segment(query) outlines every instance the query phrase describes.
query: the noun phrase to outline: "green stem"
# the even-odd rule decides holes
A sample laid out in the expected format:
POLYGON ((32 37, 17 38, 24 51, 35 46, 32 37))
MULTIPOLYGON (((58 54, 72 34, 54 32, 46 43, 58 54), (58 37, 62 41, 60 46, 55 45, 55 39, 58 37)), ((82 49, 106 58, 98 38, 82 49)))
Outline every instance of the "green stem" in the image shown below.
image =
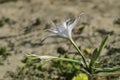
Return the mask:
POLYGON ((88 68, 86 59, 85 58, 83 54, 76 44, 73 40, 74 39, 70 38, 70 41, 76 49, 82 58, 84 63, 86 67, 87 68, 88 68))
POLYGON ((75 60, 67 58, 53 58, 54 61, 54 59, 64 61, 77 63, 82 64, 77 60, 75 60))

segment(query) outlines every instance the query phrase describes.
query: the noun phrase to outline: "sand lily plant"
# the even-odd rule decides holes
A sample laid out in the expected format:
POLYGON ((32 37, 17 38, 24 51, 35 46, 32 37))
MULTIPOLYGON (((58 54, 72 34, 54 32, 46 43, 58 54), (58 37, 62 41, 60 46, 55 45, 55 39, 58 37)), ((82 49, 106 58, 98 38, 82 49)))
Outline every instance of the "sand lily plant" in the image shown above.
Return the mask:
MULTIPOLYGON (((78 17, 73 20, 72 19, 68 19, 62 23, 58 25, 52 29, 47 30, 53 33, 53 35, 48 37, 52 37, 57 38, 57 37, 61 38, 64 38, 68 40, 75 48, 79 54, 79 55, 81 58, 81 60, 72 59, 68 58, 63 58, 52 56, 40 56, 33 54, 35 55, 31 54, 26 55, 29 56, 31 56, 42 59, 51 60, 59 60, 66 61, 70 62, 77 63, 80 65, 81 69, 81 71, 88 75, 89 78, 85 78, 85 79, 83 78, 82 80, 89 80, 87 79, 91 80, 93 79, 93 75, 100 72, 111 72, 120 70, 120 68, 100 68, 97 66, 96 68, 97 61, 102 51, 105 47, 109 37, 109 35, 105 36, 105 37, 102 42, 100 46, 93 51, 92 57, 89 61, 88 59, 84 54, 83 56, 83 52, 82 52, 74 41, 72 37, 72 31, 75 26, 76 25, 83 14, 82 12, 78 17)), ((74 77, 74 79, 72 80, 79 80, 74 77)), ((79 75, 80 77, 82 76, 80 75, 79 75)), ((77 75, 76 77, 78 78, 77 75)))

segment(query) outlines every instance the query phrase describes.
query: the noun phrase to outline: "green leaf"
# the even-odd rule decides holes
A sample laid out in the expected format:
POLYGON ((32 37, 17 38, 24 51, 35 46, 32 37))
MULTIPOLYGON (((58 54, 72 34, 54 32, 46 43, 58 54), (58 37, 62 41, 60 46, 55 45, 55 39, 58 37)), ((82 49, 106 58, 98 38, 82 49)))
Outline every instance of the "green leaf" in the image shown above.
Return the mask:
POLYGON ((92 58, 90 62, 89 67, 90 68, 94 67, 95 62, 98 58, 100 55, 100 54, 106 45, 107 40, 108 42, 109 35, 105 36, 105 37, 102 42, 98 50, 97 47, 93 52, 92 58))
POLYGON ((105 36, 105 37, 102 42, 96 55, 96 61, 97 59, 100 55, 100 54, 105 47, 109 37, 109 35, 105 36))
POLYGON ((94 63, 96 59, 97 55, 96 54, 98 51, 97 47, 93 52, 92 58, 90 64, 91 67, 94 63))
POLYGON ((53 56, 41 56, 33 54, 26 54, 26 56, 31 57, 40 58, 38 59, 45 60, 57 60, 70 62, 77 63, 83 66, 83 64, 79 62, 81 61, 77 60, 76 60, 68 58, 61 58, 53 56))
POLYGON ((120 67, 116 67, 118 68, 95 68, 95 72, 97 73, 102 72, 111 72, 120 71, 120 67))
POLYGON ((96 54, 98 51, 97 47, 93 52, 92 58, 89 65, 90 71, 90 73, 93 73, 93 67, 95 66, 93 66, 95 62, 96 56, 96 54))

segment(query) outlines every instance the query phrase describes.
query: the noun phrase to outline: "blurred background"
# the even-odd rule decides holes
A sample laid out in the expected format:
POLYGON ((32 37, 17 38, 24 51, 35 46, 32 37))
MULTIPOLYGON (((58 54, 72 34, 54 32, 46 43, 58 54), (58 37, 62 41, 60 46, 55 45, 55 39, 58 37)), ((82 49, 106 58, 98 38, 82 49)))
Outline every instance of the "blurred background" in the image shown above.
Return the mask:
MULTIPOLYGON (((114 62, 113 67, 116 66, 114 65, 120 66, 120 1, 118 0, 0 0, 0 80, 18 80, 16 79, 7 78, 6 74, 8 71, 12 72, 16 72, 17 68, 24 65, 21 61, 24 57, 26 53, 29 53, 41 55, 55 55, 55 56, 59 55, 57 51, 59 47, 61 47, 66 50, 69 50, 69 52, 75 52, 74 48, 69 43, 69 42, 63 39, 52 38, 46 39, 41 45, 41 40, 50 35, 49 33, 44 30, 49 29, 62 22, 69 18, 76 18, 81 12, 85 13, 85 15, 81 17, 80 21, 79 22, 74 29, 72 35, 78 45, 84 52, 89 48, 88 55, 94 50, 94 48, 98 47, 103 38, 106 34, 111 34, 110 39, 107 46, 101 55, 102 56, 106 56, 108 57, 113 55, 118 58, 115 62, 114 60, 106 61, 105 64, 114 62)), ((118 77, 117 79, 113 79, 105 78, 105 80, 118 80, 118 77)), ((23 80, 31 80, 29 79, 20 79, 23 80)), ((39 80, 37 79, 30 79, 33 80, 39 80)), ((66 80, 64 79, 58 79, 61 80, 66 80)))

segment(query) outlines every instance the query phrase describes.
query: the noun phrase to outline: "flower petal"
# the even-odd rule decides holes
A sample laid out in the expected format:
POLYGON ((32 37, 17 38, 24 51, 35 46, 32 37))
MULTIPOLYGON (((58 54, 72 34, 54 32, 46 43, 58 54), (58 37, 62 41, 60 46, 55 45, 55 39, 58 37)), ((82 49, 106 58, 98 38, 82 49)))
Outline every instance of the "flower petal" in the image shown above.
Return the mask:
POLYGON ((57 28, 51 28, 53 29, 48 29, 48 31, 56 34, 57 32, 58 34, 58 32, 57 28))
POLYGON ((80 18, 84 13, 81 13, 74 21, 73 23, 68 26, 70 27, 68 27, 70 31, 72 30, 79 20, 80 18))
POLYGON ((68 18, 70 19, 65 20, 65 22, 63 22, 63 24, 66 30, 68 28, 67 23, 72 19, 68 18))

